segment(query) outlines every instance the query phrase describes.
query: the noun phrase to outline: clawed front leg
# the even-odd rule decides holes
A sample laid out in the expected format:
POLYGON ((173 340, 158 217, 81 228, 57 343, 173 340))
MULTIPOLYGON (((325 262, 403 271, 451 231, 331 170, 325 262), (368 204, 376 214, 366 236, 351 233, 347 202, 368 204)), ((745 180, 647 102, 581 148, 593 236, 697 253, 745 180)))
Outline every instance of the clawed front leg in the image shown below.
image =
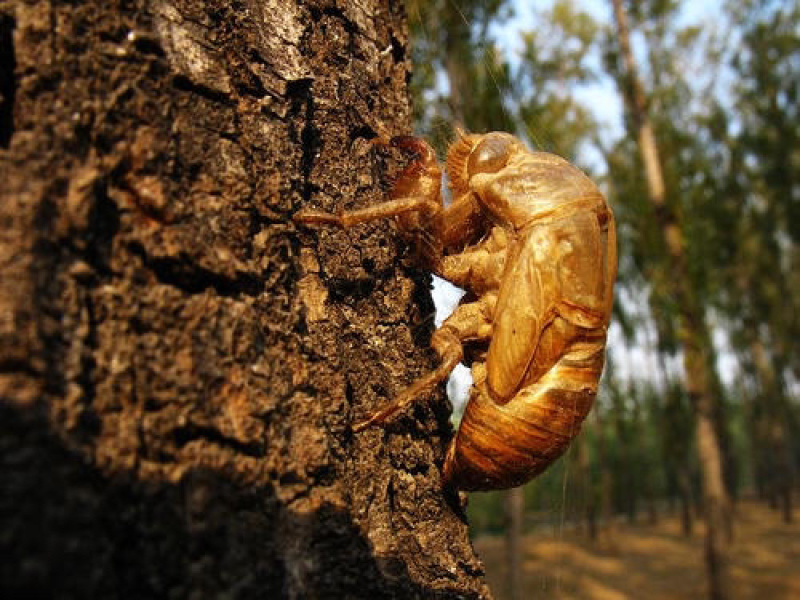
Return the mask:
POLYGON ((496 302, 496 295, 488 294, 476 302, 459 306, 440 328, 435 331, 432 338, 432 346, 442 360, 436 369, 416 381, 385 407, 375 413, 369 418, 356 424, 353 428, 354 432, 359 432, 373 425, 384 423, 409 406, 416 400, 432 390, 440 383, 446 379, 463 357, 463 342, 468 341, 489 339, 491 335, 491 318, 496 302))
POLYGON ((328 224, 336 225, 345 228, 361 223, 379 219, 395 217, 414 212, 424 213, 434 215, 441 211, 441 205, 427 197, 408 197, 391 200, 362 209, 342 212, 338 215, 310 209, 304 209, 296 213, 293 218, 296 223, 313 225, 328 224))
POLYGON ((321 224, 331 224, 346 228, 364 222, 386 218, 401 217, 410 213, 417 213, 426 223, 433 224, 443 209, 440 196, 441 174, 434 151, 424 140, 410 136, 398 136, 389 140, 377 139, 372 142, 377 145, 386 145, 398 148, 412 154, 412 159, 401 173, 392 191, 390 200, 361 209, 346 211, 336 215, 319 211, 304 209, 295 214, 293 219, 296 223, 316 225, 321 224))

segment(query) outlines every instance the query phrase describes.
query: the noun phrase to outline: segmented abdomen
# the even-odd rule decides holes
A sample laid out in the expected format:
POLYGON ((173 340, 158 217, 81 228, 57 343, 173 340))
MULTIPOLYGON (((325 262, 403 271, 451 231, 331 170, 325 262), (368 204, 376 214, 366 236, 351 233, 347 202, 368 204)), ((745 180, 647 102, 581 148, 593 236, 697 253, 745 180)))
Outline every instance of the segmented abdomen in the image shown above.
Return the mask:
POLYGON ((505 405, 496 404, 490 397, 485 381, 476 382, 457 433, 449 448, 444 467, 445 484, 467 491, 503 489, 523 484, 543 471, 564 452, 577 434, 594 401, 604 363, 605 331, 596 337, 574 342, 566 353, 539 380, 524 387, 505 405))

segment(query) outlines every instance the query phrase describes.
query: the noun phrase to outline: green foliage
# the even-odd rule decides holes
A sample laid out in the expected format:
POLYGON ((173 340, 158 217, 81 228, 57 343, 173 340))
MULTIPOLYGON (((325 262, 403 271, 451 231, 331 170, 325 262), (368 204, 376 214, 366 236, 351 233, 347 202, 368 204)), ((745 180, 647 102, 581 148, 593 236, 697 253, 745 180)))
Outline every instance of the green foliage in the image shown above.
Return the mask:
POLYGON ((502 101, 511 88, 509 66, 502 61, 489 36, 489 24, 505 21, 511 14, 510 9, 503 0, 474 0, 455 2, 451 0, 440 0, 432 2, 415 1, 408 4, 412 38, 412 58, 415 66, 410 85, 414 104, 415 127, 419 133, 429 138, 441 153, 452 138, 454 124, 472 131, 504 130, 515 131, 514 124, 502 101))
POLYGON ((557 153, 573 161, 579 161, 579 146, 597 135, 598 125, 590 110, 575 100, 572 91, 576 86, 593 81, 596 76, 588 62, 600 27, 588 14, 576 10, 570 2, 558 0, 550 12, 539 12, 536 20, 543 25, 522 35, 524 47, 518 82, 519 105, 517 111, 527 136, 541 149, 557 153))
POLYGON ((503 507, 504 495, 502 492, 489 492, 487 493, 474 493, 470 495, 469 502, 467 506, 467 515, 474 534, 478 535, 485 534, 499 534, 506 528, 504 505, 503 507))

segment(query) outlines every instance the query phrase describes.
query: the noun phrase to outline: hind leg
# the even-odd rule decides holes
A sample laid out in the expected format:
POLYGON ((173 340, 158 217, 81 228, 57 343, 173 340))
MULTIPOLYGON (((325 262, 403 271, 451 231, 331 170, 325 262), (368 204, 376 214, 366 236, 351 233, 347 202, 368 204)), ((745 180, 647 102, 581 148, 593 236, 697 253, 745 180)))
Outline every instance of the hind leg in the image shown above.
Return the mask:
POLYGON ((450 373, 463 358, 463 342, 489 339, 491 335, 491 319, 496 301, 495 294, 488 294, 475 302, 458 306, 452 314, 432 336, 432 346, 439 356, 441 361, 438 367, 409 386, 390 403, 367 419, 356 424, 352 430, 359 432, 373 425, 384 423, 419 399, 448 377, 450 373))

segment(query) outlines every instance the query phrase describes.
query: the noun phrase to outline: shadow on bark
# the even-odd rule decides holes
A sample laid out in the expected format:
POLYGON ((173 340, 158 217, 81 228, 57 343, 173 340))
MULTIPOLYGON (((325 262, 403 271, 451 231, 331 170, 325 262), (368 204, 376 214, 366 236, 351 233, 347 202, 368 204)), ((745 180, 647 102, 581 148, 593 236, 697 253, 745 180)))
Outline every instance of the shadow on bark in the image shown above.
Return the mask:
POLYGON ((139 481, 126 476, 108 477, 87 463, 83 455, 68 448, 59 436, 51 432, 45 419, 4 403, 0 408, 0 477, 4 483, 0 492, 0 513, 3 517, 0 551, 5 557, 0 568, 0 592, 3 597, 115 598, 212 597, 223 593, 232 598, 287 597, 322 598, 437 598, 437 591, 409 583, 403 560, 393 557, 373 558, 368 542, 345 511, 326 503, 307 513, 295 513, 276 497, 271 487, 238 485, 222 473, 206 468, 190 468, 177 483, 161 480, 139 481))

